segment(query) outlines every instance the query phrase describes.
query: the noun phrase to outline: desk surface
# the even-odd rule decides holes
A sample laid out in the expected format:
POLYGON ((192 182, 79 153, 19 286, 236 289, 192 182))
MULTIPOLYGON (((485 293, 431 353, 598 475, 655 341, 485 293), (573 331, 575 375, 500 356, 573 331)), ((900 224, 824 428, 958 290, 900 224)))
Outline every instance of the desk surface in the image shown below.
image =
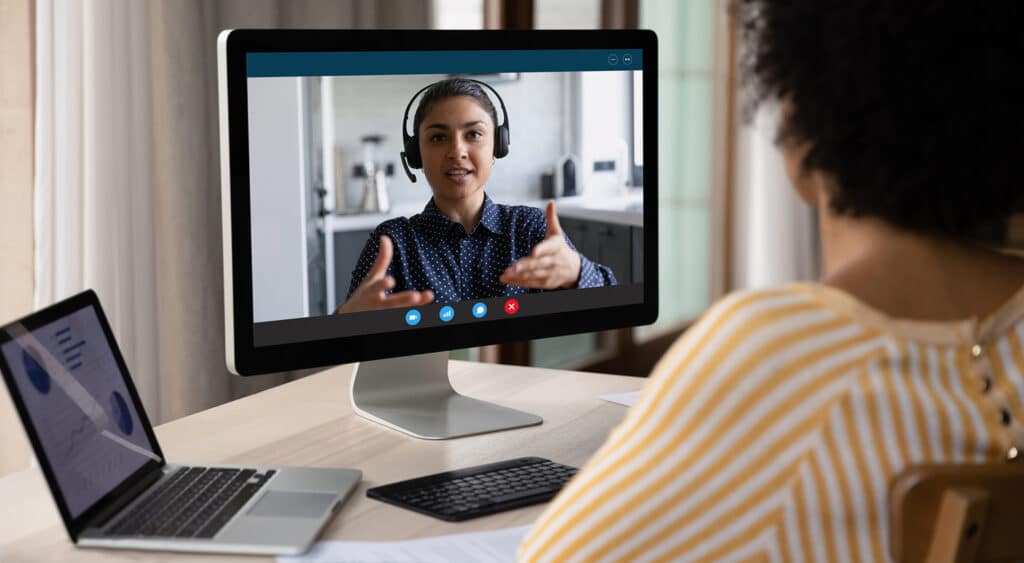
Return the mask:
MULTIPOLYGON (((346 467, 362 469, 364 479, 326 527, 320 539, 367 540, 397 540, 530 524, 542 512, 544 504, 460 523, 444 522, 365 498, 365 490, 373 486, 447 470, 533 454, 578 467, 594 453, 627 410, 597 398, 603 394, 640 390, 645 380, 629 377, 452 361, 450 367, 452 383, 463 394, 541 415, 545 422, 539 426, 445 441, 428 441, 411 438, 354 415, 349 399, 351 366, 342 366, 159 426, 155 432, 169 461, 180 463, 216 463, 346 467)), ((193 559, 215 557, 117 550, 76 549, 68 538, 39 469, 28 469, 0 479, 0 558, 5 561, 76 560, 92 561, 193 559)), ((215 556, 219 560, 255 561, 259 558, 215 556)))

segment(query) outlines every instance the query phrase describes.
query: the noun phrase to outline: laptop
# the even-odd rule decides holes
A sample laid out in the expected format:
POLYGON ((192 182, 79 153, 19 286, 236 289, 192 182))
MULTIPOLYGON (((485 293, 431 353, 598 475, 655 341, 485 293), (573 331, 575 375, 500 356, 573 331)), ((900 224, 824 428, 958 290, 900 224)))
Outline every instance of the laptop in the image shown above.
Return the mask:
POLYGON ((94 547, 250 554, 296 554, 306 551, 328 520, 362 477, 355 469, 272 467, 256 465, 216 466, 167 464, 95 293, 89 290, 0 328, 0 369, 72 542, 81 547, 94 547))

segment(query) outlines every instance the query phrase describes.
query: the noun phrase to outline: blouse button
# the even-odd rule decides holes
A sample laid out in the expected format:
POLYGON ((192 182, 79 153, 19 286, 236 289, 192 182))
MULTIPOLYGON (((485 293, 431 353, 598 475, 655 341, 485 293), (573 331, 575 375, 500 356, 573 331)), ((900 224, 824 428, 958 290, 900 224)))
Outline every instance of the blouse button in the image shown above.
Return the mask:
POLYGON ((1008 461, 1013 461, 1017 459, 1019 455, 1019 451, 1017 447, 1010 447, 1007 452, 1006 456, 1008 461))
POLYGON ((982 349, 980 345, 976 344, 974 345, 973 345, 971 349, 971 353, 972 357, 977 358, 981 356, 982 354, 982 349))

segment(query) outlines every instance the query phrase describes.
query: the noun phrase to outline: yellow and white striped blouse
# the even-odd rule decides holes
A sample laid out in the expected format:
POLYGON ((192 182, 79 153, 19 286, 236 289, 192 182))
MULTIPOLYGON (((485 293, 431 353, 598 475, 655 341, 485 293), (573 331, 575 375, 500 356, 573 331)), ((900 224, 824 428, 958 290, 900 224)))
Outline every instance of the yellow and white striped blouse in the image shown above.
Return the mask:
POLYGON ((520 559, 527 561, 875 561, 888 561, 888 484, 907 465, 925 462, 982 463, 1024 456, 1024 288, 985 321, 926 322, 893 320, 836 289, 817 284, 792 284, 777 289, 735 293, 717 303, 671 347, 654 371, 640 400, 580 473, 549 506, 520 546, 520 559))

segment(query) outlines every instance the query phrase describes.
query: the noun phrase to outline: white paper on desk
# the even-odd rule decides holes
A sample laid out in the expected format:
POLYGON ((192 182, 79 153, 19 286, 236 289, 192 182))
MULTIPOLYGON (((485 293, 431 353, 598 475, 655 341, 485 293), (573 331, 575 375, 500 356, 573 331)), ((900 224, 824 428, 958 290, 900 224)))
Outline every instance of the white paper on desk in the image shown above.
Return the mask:
POLYGON ((603 400, 629 407, 633 406, 640 397, 641 391, 633 391, 635 392, 630 392, 604 395, 600 397, 603 400))
POLYGON ((497 530, 447 535, 412 540, 371 542, 365 541, 325 541, 316 543, 307 553, 300 556, 278 557, 278 563, 502 563, 515 561, 518 546, 525 537, 530 526, 523 526, 497 530))

